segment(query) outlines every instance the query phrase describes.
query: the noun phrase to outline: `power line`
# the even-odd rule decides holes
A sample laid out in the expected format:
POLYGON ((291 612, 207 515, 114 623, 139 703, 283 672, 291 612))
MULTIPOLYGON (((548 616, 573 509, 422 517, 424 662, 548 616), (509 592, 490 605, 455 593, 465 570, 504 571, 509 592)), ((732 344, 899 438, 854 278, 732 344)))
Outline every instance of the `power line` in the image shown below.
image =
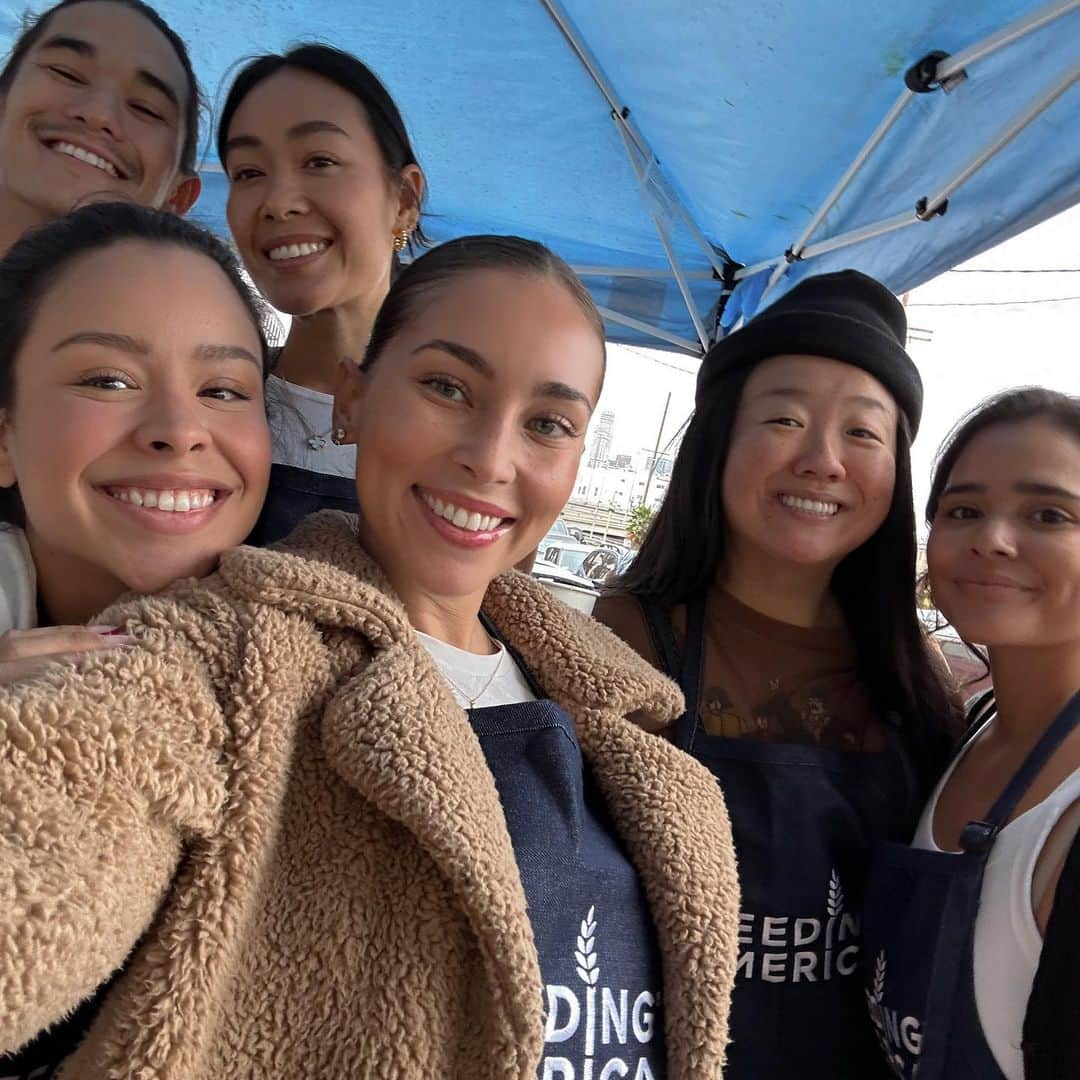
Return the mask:
POLYGON ((619 348, 624 348, 628 351, 648 361, 677 371, 683 374, 694 376, 697 372, 693 369, 689 369, 663 360, 651 355, 643 350, 632 346, 619 344, 619 348))
POLYGON ((947 273, 976 273, 999 274, 1067 274, 1080 273, 1080 268, 951 268, 947 273))
POLYGON ((1045 296, 1035 300, 951 300, 938 302, 916 301, 907 304, 908 308, 1011 308, 1024 303, 1068 303, 1075 300, 1080 300, 1080 296, 1045 296))

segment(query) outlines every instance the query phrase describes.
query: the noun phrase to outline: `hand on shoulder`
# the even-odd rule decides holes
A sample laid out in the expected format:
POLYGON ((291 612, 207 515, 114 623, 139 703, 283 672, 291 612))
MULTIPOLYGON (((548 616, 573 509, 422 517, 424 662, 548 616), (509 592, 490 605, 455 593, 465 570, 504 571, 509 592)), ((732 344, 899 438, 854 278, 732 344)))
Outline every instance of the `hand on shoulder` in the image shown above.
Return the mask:
POLYGON ((51 626, 25 630, 9 630, 0 636, 0 685, 6 685, 38 672, 54 662, 73 659, 81 654, 127 647, 134 643, 134 639, 112 626, 51 626))

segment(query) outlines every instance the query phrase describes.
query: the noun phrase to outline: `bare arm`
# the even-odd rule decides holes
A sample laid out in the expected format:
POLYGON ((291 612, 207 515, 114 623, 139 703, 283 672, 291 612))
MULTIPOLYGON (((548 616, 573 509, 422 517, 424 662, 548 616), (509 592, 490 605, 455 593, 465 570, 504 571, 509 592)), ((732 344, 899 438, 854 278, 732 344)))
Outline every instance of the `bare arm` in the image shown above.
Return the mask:
POLYGON ((1032 906, 1039 930, 1045 936, 1057 889, 1066 860, 1080 828, 1080 801, 1064 812, 1055 824, 1048 837, 1037 860, 1032 880, 1032 906))

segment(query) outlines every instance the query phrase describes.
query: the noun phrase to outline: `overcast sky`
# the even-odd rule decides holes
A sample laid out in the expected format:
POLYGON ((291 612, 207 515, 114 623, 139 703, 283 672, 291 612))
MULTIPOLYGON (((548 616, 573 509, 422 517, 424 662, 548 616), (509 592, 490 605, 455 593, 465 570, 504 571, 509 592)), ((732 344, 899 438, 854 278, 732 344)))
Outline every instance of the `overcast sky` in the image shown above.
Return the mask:
MULTIPOLYGON (((1039 384, 1080 395, 1080 210, 1079 206, 960 266, 961 270, 1067 269, 1072 273, 947 273, 908 294, 909 326, 928 333, 929 341, 913 341, 909 349, 923 376, 926 394, 922 424, 912 455, 917 509, 925 503, 934 452, 957 419, 986 396, 1013 385, 1039 384), (1060 297, 1075 298, 1059 303, 1037 302, 1060 297)), ((667 442, 692 411, 696 361, 684 355, 610 345, 608 375, 597 411, 610 408, 617 414, 612 453, 629 452, 654 445, 668 390, 672 395, 662 442, 667 442)))

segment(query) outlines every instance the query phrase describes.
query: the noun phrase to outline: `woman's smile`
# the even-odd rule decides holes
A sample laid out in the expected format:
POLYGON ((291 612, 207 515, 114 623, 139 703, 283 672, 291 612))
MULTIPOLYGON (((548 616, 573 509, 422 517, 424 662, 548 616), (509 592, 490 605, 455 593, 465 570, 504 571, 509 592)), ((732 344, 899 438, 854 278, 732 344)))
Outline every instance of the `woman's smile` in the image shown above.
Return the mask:
POLYGON ((509 532, 513 525, 513 518, 500 514, 482 513, 469 507, 474 502, 457 495, 446 501, 420 488, 413 488, 423 514, 438 534, 450 542, 465 548, 484 548, 496 543, 509 532))

